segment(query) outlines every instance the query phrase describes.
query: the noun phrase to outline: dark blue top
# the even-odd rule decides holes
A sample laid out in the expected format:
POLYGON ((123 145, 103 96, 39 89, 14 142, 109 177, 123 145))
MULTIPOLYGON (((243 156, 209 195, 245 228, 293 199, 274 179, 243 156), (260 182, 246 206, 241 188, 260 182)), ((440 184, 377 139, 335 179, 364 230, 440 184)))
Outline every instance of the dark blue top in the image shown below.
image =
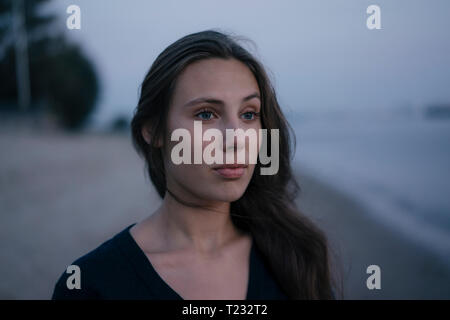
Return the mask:
MULTIPOLYGON (((129 299, 140 300, 144 299, 167 300, 182 300, 181 296, 177 293, 161 278, 128 230, 135 224, 132 224, 93 250, 71 263, 80 267, 81 289, 67 289, 66 280, 73 274, 64 271, 56 283, 52 297, 53 300, 77 299, 129 299)), ((249 275, 246 300, 278 300, 289 299, 282 291, 264 262, 256 245, 252 240, 249 275)))

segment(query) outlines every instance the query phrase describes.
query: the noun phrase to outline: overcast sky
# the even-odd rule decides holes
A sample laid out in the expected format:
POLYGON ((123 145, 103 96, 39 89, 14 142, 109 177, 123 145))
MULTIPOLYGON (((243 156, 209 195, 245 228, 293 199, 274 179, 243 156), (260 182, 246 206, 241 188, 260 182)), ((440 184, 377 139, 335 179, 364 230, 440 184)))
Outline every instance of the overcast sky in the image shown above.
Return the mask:
POLYGON ((436 102, 450 102, 450 1, 442 0, 374 0, 370 1, 362 0, 255 1, 231 0, 223 1, 209 0, 172 1, 126 0, 56 0, 49 7, 58 13, 68 36, 80 43, 87 54, 95 63, 103 89, 100 98, 98 111, 94 118, 97 123, 104 123, 121 112, 130 116, 138 100, 139 86, 156 56, 168 45, 186 34, 212 28, 217 28, 250 38, 257 44, 257 55, 269 70, 272 75, 283 108, 287 111, 329 110, 391 108, 402 105, 421 105, 436 102), (69 30, 65 27, 66 9, 71 3, 81 7, 81 30, 69 30), (381 7, 381 30, 369 30, 366 25, 367 14, 366 9, 371 3, 381 7))

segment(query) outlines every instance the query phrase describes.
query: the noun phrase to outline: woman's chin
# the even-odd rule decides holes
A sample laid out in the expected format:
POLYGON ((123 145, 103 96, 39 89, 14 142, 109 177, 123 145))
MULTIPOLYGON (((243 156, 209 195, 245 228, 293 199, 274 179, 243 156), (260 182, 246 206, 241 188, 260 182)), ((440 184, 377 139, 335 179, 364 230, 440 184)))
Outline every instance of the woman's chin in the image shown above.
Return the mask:
POLYGON ((214 201, 227 202, 232 202, 237 200, 242 197, 245 191, 245 186, 235 186, 229 185, 220 187, 216 186, 208 189, 203 193, 203 198, 209 199, 214 201))

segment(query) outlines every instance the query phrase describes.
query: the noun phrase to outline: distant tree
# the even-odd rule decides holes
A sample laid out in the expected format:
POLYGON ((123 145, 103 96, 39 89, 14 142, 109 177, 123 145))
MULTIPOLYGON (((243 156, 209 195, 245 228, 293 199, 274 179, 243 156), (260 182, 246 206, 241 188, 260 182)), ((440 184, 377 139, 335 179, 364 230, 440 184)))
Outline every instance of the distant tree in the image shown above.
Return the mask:
POLYGON ((429 104, 431 105, 427 105, 424 109, 424 114, 426 118, 433 119, 450 119, 450 104, 429 104))
MULTIPOLYGON (((28 48, 30 72, 30 85, 32 104, 30 112, 40 104, 36 102, 43 102, 47 107, 47 111, 55 115, 62 127, 72 130, 80 129, 85 125, 89 117, 94 111, 99 90, 99 83, 94 67, 77 45, 67 41, 63 33, 63 25, 56 25, 57 19, 54 15, 42 13, 42 9, 50 0, 25 0, 25 18, 28 37, 28 48)), ((17 86, 15 64, 14 39, 12 25, 13 21, 12 12, 12 0, 0 0, 0 83, 0 100, 8 102, 0 105, 0 110, 7 107, 12 108, 17 108, 17 104, 11 104, 12 101, 17 101, 17 86)))
POLYGON ((118 115, 112 120, 110 128, 112 132, 124 132, 128 130, 130 125, 130 121, 127 116, 123 115, 118 115))
POLYGON ((88 60, 83 56, 78 47, 72 45, 68 45, 50 58, 48 62, 41 65, 42 84, 45 100, 49 102, 50 111, 57 116, 62 126, 68 129, 78 129, 84 126, 88 118, 94 109, 98 90, 98 83, 96 75, 92 66, 88 60))

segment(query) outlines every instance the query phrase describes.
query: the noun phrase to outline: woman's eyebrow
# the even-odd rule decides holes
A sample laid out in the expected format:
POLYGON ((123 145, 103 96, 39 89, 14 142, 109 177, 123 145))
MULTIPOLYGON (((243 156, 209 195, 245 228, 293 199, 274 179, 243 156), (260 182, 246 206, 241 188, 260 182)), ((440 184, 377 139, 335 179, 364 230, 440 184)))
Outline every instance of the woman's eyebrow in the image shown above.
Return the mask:
MULTIPOLYGON (((215 97, 200 97, 190 101, 183 105, 185 107, 193 106, 200 103, 207 103, 219 105, 223 106, 225 104, 222 100, 214 98, 215 97)), ((257 93, 253 93, 243 98, 242 101, 243 102, 250 100, 254 98, 260 99, 260 95, 257 93)))

